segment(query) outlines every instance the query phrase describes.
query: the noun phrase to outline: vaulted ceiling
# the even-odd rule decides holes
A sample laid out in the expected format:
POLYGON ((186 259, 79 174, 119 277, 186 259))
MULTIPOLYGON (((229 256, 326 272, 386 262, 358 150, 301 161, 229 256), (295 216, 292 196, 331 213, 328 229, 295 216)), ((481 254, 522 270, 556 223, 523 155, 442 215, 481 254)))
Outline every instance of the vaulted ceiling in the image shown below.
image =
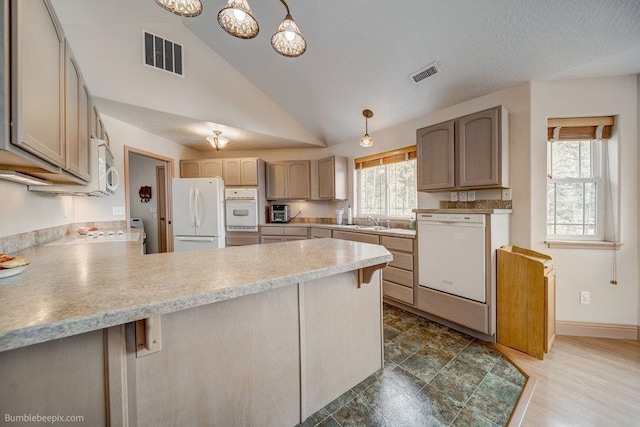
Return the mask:
POLYGON ((286 12, 278 0, 248 0, 261 29, 255 40, 234 39, 219 27, 216 17, 226 0, 203 0, 204 12, 196 18, 181 18, 159 8, 153 0, 52 0, 86 78, 102 112, 179 143, 204 151, 212 149, 203 138, 216 127, 236 142, 227 149, 253 149, 324 146, 359 139, 364 129, 363 108, 375 111, 368 128, 373 132, 491 92, 532 80, 611 76, 640 73, 640 0, 455 0, 412 0, 288 1, 292 14, 308 44, 307 52, 299 58, 286 58, 274 52, 269 41, 286 12), (142 28, 185 45, 185 78, 149 75, 160 72, 141 65, 142 28), (442 72, 415 86, 408 75, 435 61, 442 72))

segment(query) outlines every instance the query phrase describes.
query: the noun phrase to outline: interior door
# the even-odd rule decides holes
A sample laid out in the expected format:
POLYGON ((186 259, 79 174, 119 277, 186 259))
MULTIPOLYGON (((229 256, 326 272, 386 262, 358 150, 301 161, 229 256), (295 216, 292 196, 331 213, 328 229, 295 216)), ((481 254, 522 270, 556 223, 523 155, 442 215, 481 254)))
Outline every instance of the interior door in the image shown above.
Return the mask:
POLYGON ((166 203, 166 188, 165 184, 166 180, 165 173, 165 166, 156 167, 157 204, 157 212, 159 216, 157 223, 158 225, 158 252, 161 253, 167 252, 167 226, 166 203))

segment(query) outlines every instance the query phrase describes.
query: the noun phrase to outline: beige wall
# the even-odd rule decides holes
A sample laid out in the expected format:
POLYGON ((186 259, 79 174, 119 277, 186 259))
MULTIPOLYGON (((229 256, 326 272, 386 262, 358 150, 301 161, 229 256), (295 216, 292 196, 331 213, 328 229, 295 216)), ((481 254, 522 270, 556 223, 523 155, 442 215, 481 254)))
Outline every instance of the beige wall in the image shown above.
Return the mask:
POLYGON ((638 193, 638 100, 636 75, 610 78, 539 82, 532 82, 530 162, 531 160, 531 226, 529 230, 532 249, 547 253, 554 258, 557 274, 557 317, 558 321, 591 322, 630 325, 638 325, 638 193), (618 147, 619 171, 612 179, 619 182, 618 226, 620 231, 618 240, 624 244, 619 251, 584 249, 549 249, 543 243, 546 237, 546 122, 548 117, 596 116, 600 115, 615 115, 616 121, 611 142, 618 147), (591 304, 582 306, 579 302, 579 291, 591 291, 591 304), (614 261, 617 268, 617 286, 611 285, 614 261))

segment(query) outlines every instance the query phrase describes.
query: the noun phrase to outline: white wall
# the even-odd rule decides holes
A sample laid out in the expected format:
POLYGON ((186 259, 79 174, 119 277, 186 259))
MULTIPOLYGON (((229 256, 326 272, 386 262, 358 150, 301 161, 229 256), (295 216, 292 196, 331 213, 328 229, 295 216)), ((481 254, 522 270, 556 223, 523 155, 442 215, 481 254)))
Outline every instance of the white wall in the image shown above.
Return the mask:
POLYGON ((553 257, 557 273, 557 320, 562 321, 587 322, 633 325, 639 324, 638 309, 639 305, 638 240, 638 88, 636 75, 610 78, 543 82, 532 82, 530 157, 531 155, 531 226, 529 230, 532 249, 547 253, 553 257), (599 116, 614 115, 616 119, 612 141, 618 144, 619 168, 618 175, 620 195, 619 220, 620 240, 624 245, 617 253, 617 287, 608 283, 613 277, 614 252, 606 250, 580 249, 549 249, 543 243, 546 237, 546 137, 547 117, 562 117, 599 116), (591 305, 579 305, 579 291, 591 291, 591 305))
MULTIPOLYGON (((640 148, 640 73, 637 76, 637 96, 638 120, 637 128, 638 130, 637 139, 637 144, 640 148)), ((640 289, 638 292, 638 326, 640 326, 640 289)), ((640 250, 636 263, 638 271, 637 273, 640 278, 640 250)), ((640 241, 640 215, 639 215, 637 224, 638 238, 640 241)), ((640 150, 638 150, 637 165, 640 165, 640 150)), ((640 177, 639 175, 639 180, 636 182, 639 189, 638 193, 640 193, 640 177)), ((640 195, 638 198, 638 209, 640 212, 640 195)))

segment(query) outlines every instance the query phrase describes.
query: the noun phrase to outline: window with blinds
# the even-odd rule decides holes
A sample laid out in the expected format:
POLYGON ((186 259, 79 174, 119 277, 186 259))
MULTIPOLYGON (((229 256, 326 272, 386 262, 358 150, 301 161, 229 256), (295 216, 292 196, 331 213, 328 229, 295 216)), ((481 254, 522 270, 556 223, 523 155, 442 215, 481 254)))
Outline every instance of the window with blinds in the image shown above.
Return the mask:
POLYGON ((613 117, 588 117, 590 118, 548 119, 547 142, 548 146, 547 167, 547 238, 551 240, 604 240, 604 222, 609 181, 606 171, 606 140, 612 136, 613 117))
POLYGON ((358 216, 365 216, 369 215, 381 217, 396 218, 409 218, 417 206, 416 163, 416 145, 355 159, 355 164, 357 179, 358 203, 358 216))

